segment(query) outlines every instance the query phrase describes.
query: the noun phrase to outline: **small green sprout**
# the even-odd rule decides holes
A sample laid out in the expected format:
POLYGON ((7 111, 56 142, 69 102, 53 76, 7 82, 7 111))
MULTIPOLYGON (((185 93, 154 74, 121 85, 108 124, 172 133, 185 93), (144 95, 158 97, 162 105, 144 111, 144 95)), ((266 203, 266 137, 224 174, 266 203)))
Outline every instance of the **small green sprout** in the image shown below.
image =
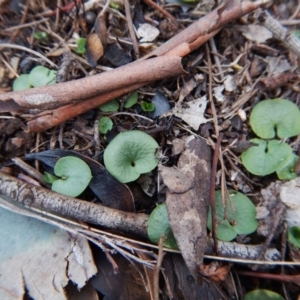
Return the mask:
POLYGON ((76 40, 77 47, 75 48, 75 52, 79 54, 85 54, 86 52, 86 38, 80 38, 76 40))
POLYGON ((126 100, 124 104, 124 107, 128 109, 129 108, 130 108, 137 103, 138 99, 138 94, 139 93, 135 92, 131 94, 126 100))
POLYGON ((99 129, 100 133, 105 134, 113 128, 113 123, 110 118, 106 117, 101 117, 99 121, 99 129))
POLYGON ((38 40, 45 41, 48 39, 48 34, 46 32, 40 31, 36 31, 33 36, 34 38, 38 40))
POLYGON ((141 106, 143 111, 147 112, 151 112, 155 110, 155 105, 152 103, 147 102, 143 101, 142 100, 141 106))
POLYGON ((142 174, 150 172, 152 170, 157 166, 158 162, 155 156, 155 152, 158 147, 157 142, 149 135, 141 131, 135 130, 119 133, 108 145, 104 152, 104 163, 109 173, 121 182, 124 183, 130 182, 135 180, 142 174))

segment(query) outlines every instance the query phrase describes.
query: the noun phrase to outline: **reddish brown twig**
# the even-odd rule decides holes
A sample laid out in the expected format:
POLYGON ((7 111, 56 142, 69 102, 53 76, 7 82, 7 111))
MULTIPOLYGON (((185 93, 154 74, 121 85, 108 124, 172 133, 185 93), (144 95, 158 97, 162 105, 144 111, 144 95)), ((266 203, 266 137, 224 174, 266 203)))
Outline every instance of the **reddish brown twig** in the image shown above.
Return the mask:
POLYGON ((280 87, 285 85, 295 80, 299 79, 299 75, 294 73, 288 73, 284 74, 279 74, 278 76, 270 77, 266 77, 258 81, 257 85, 256 83, 256 88, 260 89, 261 90, 273 90, 280 87))

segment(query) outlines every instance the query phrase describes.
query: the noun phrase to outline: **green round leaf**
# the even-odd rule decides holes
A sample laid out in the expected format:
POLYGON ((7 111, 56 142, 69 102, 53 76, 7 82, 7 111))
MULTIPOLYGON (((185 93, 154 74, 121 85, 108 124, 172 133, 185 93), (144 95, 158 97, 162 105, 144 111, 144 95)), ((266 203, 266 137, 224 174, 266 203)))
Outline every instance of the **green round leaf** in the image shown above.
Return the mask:
POLYGON ((257 289, 246 294, 243 300, 260 300, 258 299, 267 300, 284 300, 284 298, 280 295, 279 294, 272 291, 261 289, 257 289))
POLYGON ((28 89, 31 87, 29 80, 29 75, 27 74, 23 74, 14 80, 12 88, 13 88, 13 91, 20 91, 28 89))
POLYGON ((55 84, 56 76, 56 71, 54 71, 42 66, 38 66, 34 68, 33 68, 30 73, 29 76, 29 83, 34 87, 38 87, 55 84))
POLYGON ((241 156, 242 162, 248 171, 255 175, 264 176, 270 174, 274 172, 286 163, 287 160, 289 160, 293 153, 292 148, 288 144, 281 142, 277 140, 272 140, 268 142, 263 140, 257 139, 253 139, 249 141, 259 145, 257 146, 253 146, 243 152, 241 156))
POLYGON ((61 177, 61 178, 53 182, 52 186, 52 190, 53 190, 59 193, 73 197, 75 197, 79 195, 85 190, 89 183, 92 177, 91 171, 88 165, 82 160, 76 157, 71 156, 67 156, 59 159, 56 163, 54 167, 54 171, 55 175, 61 177))
POLYGON ((294 171, 294 168, 299 158, 297 155, 293 154, 285 161, 285 163, 279 167, 276 171, 277 175, 280 180, 289 180, 293 179, 297 177, 297 175, 294 171))
POLYGON ((158 205, 152 212, 149 217, 148 222, 148 228, 147 230, 148 236, 151 242, 156 244, 158 243, 161 236, 164 235, 165 239, 163 245, 164 246, 169 248, 178 249, 178 247, 172 231, 169 222, 167 210, 166 205, 165 203, 158 205))
POLYGON ((292 226, 294 227, 290 227, 288 231, 288 238, 289 242, 293 244, 295 246, 299 248, 300 248, 300 228, 297 226, 292 226))
POLYGON ((112 100, 100 106, 99 109, 104 112, 114 112, 118 110, 119 108, 119 103, 116 99, 112 100))
POLYGON ((109 173, 119 180, 119 181, 124 183, 136 180, 141 174, 149 172, 157 166, 158 162, 155 156, 155 151, 158 146, 157 142, 149 135, 141 131, 133 130, 134 131, 129 131, 118 134, 110 143, 104 151, 104 159, 105 165, 109 173))
POLYGON ((75 52, 79 54, 85 54, 86 50, 86 38, 80 38, 76 41, 77 47, 75 48, 75 52))
POLYGON ((99 121, 99 131, 103 134, 105 134, 113 128, 113 123, 110 118, 106 117, 101 117, 99 121))
POLYGON ((126 108, 129 108, 133 106, 133 105, 137 103, 138 99, 138 94, 139 93, 135 92, 131 94, 126 100, 124 104, 125 109, 126 108))
MULTIPOLYGON (((249 234, 254 232, 257 228, 258 223, 256 219, 256 209, 254 205, 249 198, 241 193, 232 190, 228 190, 230 197, 228 196, 226 197, 226 215, 222 203, 222 198, 221 191, 216 191, 215 197, 216 205, 216 215, 218 224, 217 228, 216 233, 217 238, 224 241, 230 241, 234 239, 238 234, 249 234), (224 219, 227 214, 228 219, 224 219)), ((207 223, 207 226, 211 231, 212 227, 211 208, 209 208, 209 211, 207 223)))
POLYGON ((154 111, 155 109, 155 105, 153 103, 149 103, 144 101, 141 103, 141 106, 143 110, 143 111, 150 112, 154 111))
POLYGON ((276 99, 272 100, 266 100, 262 101, 255 106, 252 111, 250 117, 250 123, 252 128, 256 135, 264 139, 270 139, 274 138, 276 134, 280 138, 286 138, 294 136, 300 134, 300 113, 299 108, 295 104, 290 101, 282 99, 276 99))

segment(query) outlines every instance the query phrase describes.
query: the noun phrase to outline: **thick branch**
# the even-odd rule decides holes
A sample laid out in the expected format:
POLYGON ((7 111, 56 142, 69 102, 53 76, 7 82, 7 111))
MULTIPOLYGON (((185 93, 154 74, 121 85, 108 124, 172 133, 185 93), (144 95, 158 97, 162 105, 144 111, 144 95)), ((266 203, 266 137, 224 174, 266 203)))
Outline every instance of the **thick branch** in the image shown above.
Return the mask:
POLYGON ((71 218, 84 221, 112 229, 116 229, 124 232, 128 232, 139 236, 145 238, 147 237, 147 224, 148 216, 145 214, 141 214, 124 212, 97 204, 77 199, 53 192, 43 188, 25 183, 15 178, 2 173, 0 173, 0 193, 22 204, 27 207, 32 207, 51 212, 71 218))
POLYGON ((174 76, 186 74, 181 64, 181 57, 170 56, 166 57, 157 57, 142 61, 137 61, 107 72, 73 81, 65 82, 53 85, 30 89, 23 91, 6 93, 0 94, 0 112, 5 112, 13 110, 19 110, 20 108, 53 109, 71 103, 77 102, 117 90, 125 88, 134 84, 144 85, 145 83, 159 80, 174 76))

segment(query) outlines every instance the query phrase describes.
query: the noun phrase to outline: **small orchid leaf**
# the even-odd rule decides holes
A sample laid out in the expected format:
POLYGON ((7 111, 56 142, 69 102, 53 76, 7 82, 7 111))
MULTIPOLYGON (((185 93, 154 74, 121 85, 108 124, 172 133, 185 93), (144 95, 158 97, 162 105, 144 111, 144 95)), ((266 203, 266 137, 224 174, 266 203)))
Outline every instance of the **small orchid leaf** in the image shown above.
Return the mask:
MULTIPOLYGON (((228 191, 229 195, 231 195, 226 197, 226 214, 222 201, 222 196, 221 191, 216 191, 215 197, 216 203, 216 215, 218 223, 216 233, 217 238, 224 241, 230 241, 234 239, 238 234, 249 234, 254 232, 257 228, 258 223, 256 219, 256 209, 254 205, 249 198, 241 193, 231 190, 228 191), (226 215, 229 219, 224 219, 226 215)), ((207 223, 207 227, 212 231, 212 225, 211 208, 209 208, 209 211, 207 223)))
POLYGON ((244 296, 243 300, 256 300, 260 299, 267 300, 284 300, 284 298, 280 295, 279 294, 269 290, 262 289, 258 289, 248 293, 244 296))
POLYGON ((112 100, 100 106, 99 109, 104 112, 114 112, 118 110, 120 105, 118 101, 114 99, 115 100, 112 100))
POLYGON ((55 84, 56 76, 56 71, 54 71, 42 66, 36 66, 36 67, 32 69, 29 75, 29 83, 34 87, 38 87, 55 84))
POLYGON ((149 217, 148 222, 148 228, 147 230, 148 236, 151 242, 156 244, 158 243, 161 236, 164 235, 165 239, 163 243, 163 246, 174 249, 178 249, 178 247, 171 228, 169 222, 167 210, 166 205, 165 203, 158 205, 152 212, 149 217))
POLYGON ((113 123, 110 118, 106 117, 101 117, 99 121, 99 131, 103 134, 105 134, 113 128, 113 123))
POLYGON ((152 103, 147 102, 143 101, 142 100, 141 106, 143 110, 143 111, 147 112, 151 112, 155 110, 155 105, 152 103))
POLYGON ((86 40, 87 42, 86 38, 80 38, 76 41, 77 47, 75 48, 75 52, 79 54, 85 54, 86 50, 86 40))
POLYGON ((294 171, 295 165, 299 158, 297 155, 293 154, 285 161, 285 163, 279 167, 276 171, 277 175, 280 180, 289 180, 293 179, 297 177, 297 175, 294 171))
POLYGON ((281 142, 277 140, 266 141, 259 139, 253 139, 249 141, 259 146, 253 146, 248 149, 242 153, 241 158, 244 165, 246 169, 254 175, 263 176, 273 173, 286 163, 287 160, 292 156, 293 152, 292 148, 287 144, 281 142))
POLYGON ((252 129, 256 135, 264 139, 272 139, 276 135, 280 138, 286 138, 294 136, 300 134, 300 113, 299 108, 295 104, 290 101, 282 99, 278 99, 270 100, 271 99, 262 101, 255 106, 252 111, 250 117, 250 122, 252 129))
POLYGON ((32 86, 31 85, 29 81, 29 75, 27 74, 23 74, 14 80, 12 88, 13 88, 13 91, 20 91, 28 89, 32 86))
POLYGON ((53 182, 52 186, 52 190, 53 190, 59 193, 73 197, 75 197, 79 195, 85 190, 92 178, 91 170, 87 164, 82 160, 76 157, 72 156, 67 156, 59 159, 56 163, 54 167, 54 171, 55 175, 61 178, 53 182))
POLYGON ((138 94, 139 93, 135 92, 131 94, 126 100, 124 104, 125 109, 126 108, 129 108, 133 106, 133 105, 137 103, 138 99, 138 94))
POLYGON ((45 172, 43 176, 43 178, 46 183, 53 184, 54 181, 60 178, 47 172, 45 172))
POLYGON ((155 151, 158 146, 157 142, 149 135, 141 131, 133 130, 134 131, 129 131, 118 134, 110 143, 104 151, 104 159, 105 165, 109 173, 119 180, 119 181, 124 183, 136 180, 141 174, 149 172, 157 166, 158 162, 155 156, 155 151))
POLYGON ((300 228, 297 226, 292 226, 294 227, 290 227, 288 231, 288 238, 289 242, 293 244, 296 247, 300 248, 300 228))
POLYGON ((38 40, 44 41, 48 39, 48 34, 46 32, 40 31, 36 31, 34 34, 34 38, 38 40))

